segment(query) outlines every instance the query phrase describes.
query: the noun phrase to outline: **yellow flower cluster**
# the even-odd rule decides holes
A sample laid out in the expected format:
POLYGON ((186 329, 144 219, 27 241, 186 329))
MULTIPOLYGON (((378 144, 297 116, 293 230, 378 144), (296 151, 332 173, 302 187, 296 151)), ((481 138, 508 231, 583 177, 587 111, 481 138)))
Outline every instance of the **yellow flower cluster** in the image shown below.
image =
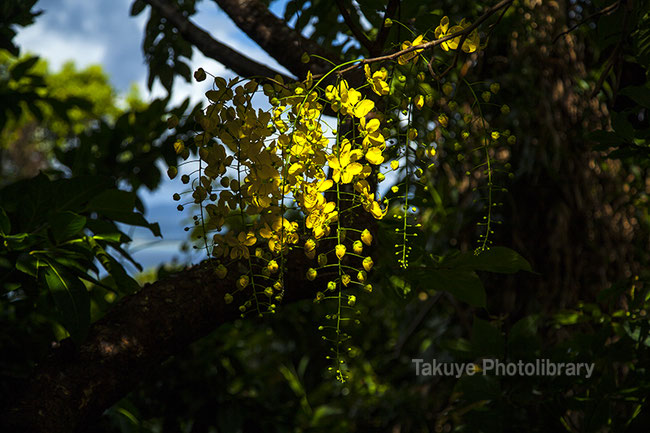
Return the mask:
MULTIPOLYGON (((435 38, 438 39, 461 32, 472 24, 463 18, 459 24, 451 27, 449 27, 449 18, 445 15, 441 20, 440 25, 435 29, 434 34, 435 38)), ((475 29, 467 35, 461 49, 468 54, 475 51, 479 48, 480 43, 480 39, 477 28, 475 29)), ((456 37, 441 43, 441 47, 446 51, 452 50, 456 50, 461 40, 461 36, 456 37)))

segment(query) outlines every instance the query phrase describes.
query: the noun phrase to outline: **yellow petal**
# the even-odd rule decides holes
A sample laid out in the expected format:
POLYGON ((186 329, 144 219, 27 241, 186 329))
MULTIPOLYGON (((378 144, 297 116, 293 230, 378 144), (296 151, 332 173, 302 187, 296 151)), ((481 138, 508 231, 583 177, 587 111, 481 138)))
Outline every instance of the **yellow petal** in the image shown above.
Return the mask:
POLYGON ((368 123, 365 125, 365 129, 369 134, 378 130, 380 126, 380 122, 378 119, 374 118, 367 122, 368 123))
POLYGON ((326 179, 328 180, 321 181, 318 185, 318 186, 317 190, 320 192, 326 191, 328 189, 333 185, 333 183, 331 179, 326 179))
POLYGON ((369 246, 371 245, 373 238, 372 234, 370 233, 368 229, 364 229, 361 235, 361 241, 365 244, 369 246))
POLYGON ((341 244, 337 244, 335 248, 335 253, 337 257, 338 257, 340 261, 345 254, 346 252, 346 246, 341 244))
POLYGON ((383 211, 382 210, 378 202, 374 201, 371 206, 370 211, 370 212, 374 218, 378 219, 382 219, 385 215, 386 214, 388 209, 387 209, 383 211))
POLYGON ((445 16, 441 19, 440 24, 440 26, 444 34, 447 31, 449 23, 449 18, 446 16, 445 16))
POLYGON ((423 95, 417 95, 415 98, 414 103, 416 107, 418 110, 422 109, 422 108, 424 104, 424 99, 423 95))
POLYGON ((378 165, 381 164, 384 160, 384 158, 382 154, 382 150, 378 147, 371 147, 366 154, 366 158, 370 164, 378 165))
POLYGON ((295 163, 291 165, 289 169, 289 174, 292 175, 299 171, 302 172, 304 169, 304 167, 302 163, 295 163))
POLYGON ((374 102, 370 100, 366 99, 365 99, 355 106, 354 111, 354 115, 355 117, 360 118, 366 116, 374 107, 374 102))

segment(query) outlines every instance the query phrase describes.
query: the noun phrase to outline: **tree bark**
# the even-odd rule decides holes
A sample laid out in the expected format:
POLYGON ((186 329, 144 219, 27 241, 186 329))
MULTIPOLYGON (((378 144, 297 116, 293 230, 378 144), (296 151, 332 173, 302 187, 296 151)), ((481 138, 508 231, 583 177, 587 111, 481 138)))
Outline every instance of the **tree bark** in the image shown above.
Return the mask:
POLYGON ((311 55, 315 54, 328 59, 336 64, 340 63, 340 59, 315 42, 304 37, 294 29, 290 28, 284 21, 277 17, 262 3, 257 0, 214 0, 229 16, 239 28, 243 31, 271 56, 300 79, 304 79, 310 70, 314 75, 328 72, 332 67, 330 63, 316 58, 306 64, 301 61, 302 54, 306 52, 311 55))
MULTIPOLYGON (((77 350, 69 339, 63 341, 37 369, 30 382, 21 393, 15 405, 2 414, 0 420, 5 426, 0 431, 20 433, 67 433, 81 430, 91 420, 97 417, 135 387, 146 373, 168 357, 192 342, 201 338, 220 325, 241 317, 238 308, 247 298, 242 293, 234 294, 234 301, 228 305, 224 300, 224 293, 234 292, 234 282, 239 275, 233 264, 226 279, 220 280, 215 273, 213 264, 209 261, 147 286, 136 294, 123 298, 101 319, 93 324, 85 341, 77 350)), ((326 274, 312 282, 304 278, 308 262, 301 250, 290 254, 288 261, 292 270, 285 275, 285 294, 283 302, 291 302, 314 297, 317 288, 324 289, 326 274)))

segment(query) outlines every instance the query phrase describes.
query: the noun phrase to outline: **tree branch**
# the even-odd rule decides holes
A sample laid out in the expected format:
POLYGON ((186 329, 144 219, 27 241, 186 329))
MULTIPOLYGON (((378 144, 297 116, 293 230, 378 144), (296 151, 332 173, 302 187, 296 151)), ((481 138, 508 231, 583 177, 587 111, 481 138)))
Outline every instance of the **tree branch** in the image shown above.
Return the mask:
POLYGON ((391 27, 387 27, 386 24, 387 19, 392 19, 395 15, 400 3, 400 0, 389 0, 384 17, 381 29, 380 29, 376 39, 373 44, 373 47, 371 51, 371 56, 377 56, 382 52, 387 39, 390 32, 391 27))
POLYGON ((147 3, 179 30, 182 37, 195 46, 205 55, 210 58, 216 60, 239 75, 246 78, 259 77, 263 77, 272 78, 279 74, 286 80, 294 80, 278 72, 241 54, 241 53, 214 39, 211 35, 184 16, 181 13, 174 5, 167 0, 143 0, 147 3))
MULTIPOLYGON (((204 336, 221 324, 240 318, 238 307, 249 298, 241 292, 234 295, 234 303, 226 304, 223 297, 226 292, 234 292, 235 280, 240 275, 234 263, 225 280, 218 280, 211 262, 204 263, 147 286, 134 295, 123 298, 101 319, 92 325, 87 339, 76 351, 70 339, 63 341, 39 367, 13 408, 0 415, 0 424, 7 423, 0 431, 19 433, 68 433, 82 430, 89 421, 97 417, 134 388, 143 377, 162 361, 192 342, 204 336)), ((285 275, 285 303, 313 297, 317 288, 322 289, 331 275, 323 275, 314 281, 308 281, 304 276, 309 263, 300 249, 288 257, 293 271, 285 275)))
POLYGON ((304 37, 294 29, 287 26, 285 22, 270 12, 264 4, 257 0, 214 0, 230 17, 240 29, 244 32, 272 57, 294 74, 301 79, 305 78, 308 71, 317 74, 325 73, 331 69, 331 63, 315 58, 308 64, 301 63, 301 57, 304 52, 317 55, 330 60, 334 63, 339 63, 338 57, 327 51, 319 44, 304 37))
POLYGON ((343 0, 336 0, 337 6, 346 24, 352 33, 359 42, 371 53, 373 49, 373 44, 368 37, 364 34, 362 30, 353 20, 351 16, 343 3, 343 0))
MULTIPOLYGON (((487 11, 472 24, 462 30, 435 40, 401 50, 388 55, 375 57, 367 59, 360 60, 353 65, 338 72, 341 75, 357 69, 367 64, 390 60, 394 60, 403 55, 415 51, 422 51, 434 47, 452 39, 469 35, 472 31, 478 27, 492 15, 502 8, 510 5, 515 0, 502 0, 487 11)), ((460 43, 458 49, 462 49, 460 43)), ((319 76, 314 76, 314 78, 319 78, 319 76)))

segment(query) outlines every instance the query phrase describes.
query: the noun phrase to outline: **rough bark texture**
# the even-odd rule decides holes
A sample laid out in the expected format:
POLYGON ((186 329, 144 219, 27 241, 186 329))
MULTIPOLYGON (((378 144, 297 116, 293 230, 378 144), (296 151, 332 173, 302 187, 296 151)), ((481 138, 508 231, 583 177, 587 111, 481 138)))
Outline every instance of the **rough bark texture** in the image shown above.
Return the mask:
MULTIPOLYGON (((5 424, 2 432, 57 433, 68 433, 81 430, 89 420, 97 417, 135 387, 145 374, 165 359, 190 343, 204 336, 221 324, 241 317, 238 308, 246 299, 240 292, 231 304, 224 303, 224 293, 234 292, 234 279, 240 275, 234 270, 229 271, 229 276, 223 280, 218 279, 209 261, 171 277, 146 286, 138 293, 123 299, 100 320, 93 324, 88 337, 77 351, 70 340, 64 340, 38 368, 30 383, 23 391, 15 406, 0 416, 0 423, 5 424)), ((307 261, 301 252, 291 255, 288 261, 291 271, 286 275, 284 303, 313 297, 316 289, 324 287, 323 277, 310 282, 304 278, 307 261)))
POLYGON ((284 21, 277 17, 263 4, 257 0, 214 0, 218 5, 226 12, 239 28, 243 31, 271 56, 299 78, 305 78, 309 69, 314 74, 325 73, 331 69, 331 64, 315 58, 307 64, 301 62, 302 53, 316 54, 337 63, 338 58, 313 41, 305 38, 299 33, 286 25, 284 21))
POLYGON ((591 150, 591 144, 583 137, 584 132, 607 127, 607 108, 586 92, 580 92, 577 80, 587 76, 585 63, 587 49, 574 34, 569 34, 554 42, 555 36, 568 26, 568 2, 547 2, 535 1, 530 3, 530 21, 537 24, 531 31, 535 46, 527 45, 524 35, 510 41, 505 56, 510 62, 490 64, 494 72, 512 80, 500 83, 505 88, 520 86, 517 81, 534 83, 527 92, 530 103, 530 112, 522 111, 518 118, 522 132, 516 145, 512 147, 510 160, 517 175, 509 182, 502 217, 504 223, 496 232, 496 243, 511 246, 529 260, 538 275, 496 278, 491 300, 497 310, 516 316, 533 311, 551 312, 572 305, 579 300, 593 300, 597 293, 619 279, 629 277, 636 271, 634 239, 639 227, 623 187, 624 177, 617 162, 608 161, 609 170, 601 170, 602 155, 591 150), (507 69, 517 64, 517 71, 507 69))

